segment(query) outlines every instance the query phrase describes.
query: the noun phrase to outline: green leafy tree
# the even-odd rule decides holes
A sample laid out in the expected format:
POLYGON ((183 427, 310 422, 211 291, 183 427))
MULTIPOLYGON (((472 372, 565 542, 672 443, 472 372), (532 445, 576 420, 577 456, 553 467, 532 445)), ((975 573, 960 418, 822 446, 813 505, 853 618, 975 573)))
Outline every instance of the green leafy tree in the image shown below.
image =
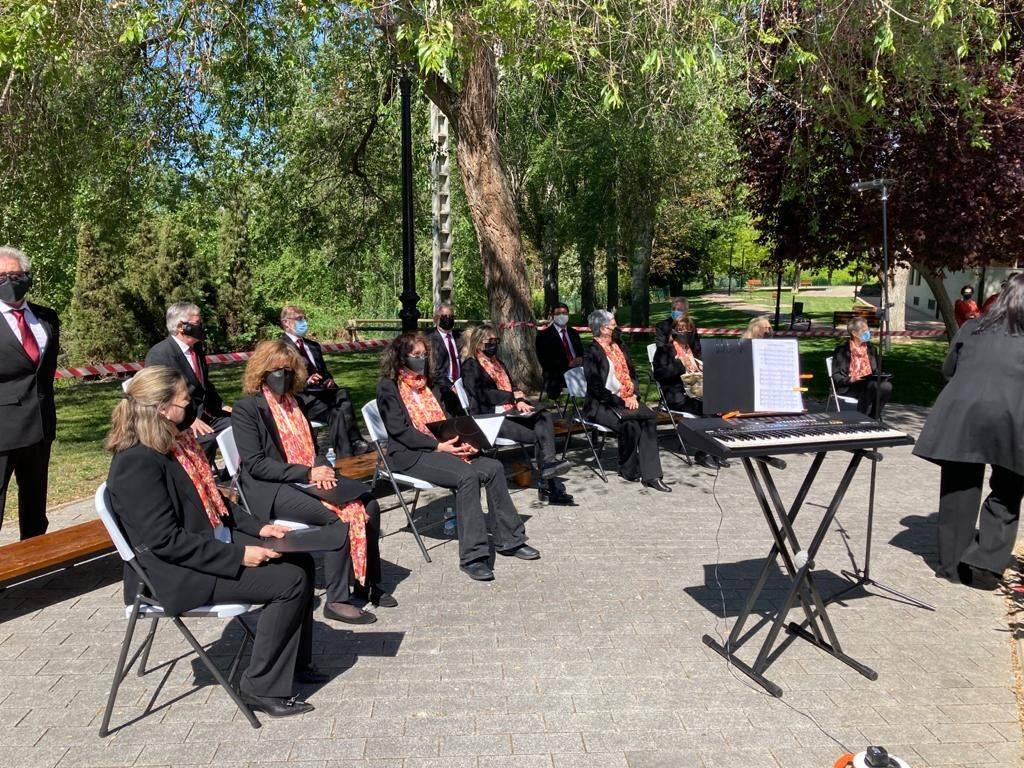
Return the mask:
POLYGON ((221 210, 217 246, 218 250, 219 282, 216 291, 216 316, 221 326, 227 346, 233 349, 247 348, 253 344, 262 314, 261 302, 253 289, 252 273, 249 261, 249 239, 246 214, 233 207, 221 210))

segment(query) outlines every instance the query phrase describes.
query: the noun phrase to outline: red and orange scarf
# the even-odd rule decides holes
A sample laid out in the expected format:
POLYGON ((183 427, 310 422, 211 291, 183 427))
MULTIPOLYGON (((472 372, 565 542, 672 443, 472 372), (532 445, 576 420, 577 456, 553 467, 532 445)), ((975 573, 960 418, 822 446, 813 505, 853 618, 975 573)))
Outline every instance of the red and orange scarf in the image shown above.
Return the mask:
POLYGON ((613 341, 606 342, 599 341, 609 360, 616 377, 620 384, 621 388, 618 396, 624 400, 633 396, 635 392, 627 361, 621 348, 613 341))
POLYGON ((434 438, 426 424, 444 420, 445 416, 443 409, 430 389, 427 385, 426 377, 403 368, 399 373, 397 383, 400 397, 408 412, 413 425, 417 430, 434 438))
MULTIPOLYGON (((286 394, 280 401, 264 386, 263 393, 272 414, 287 462, 312 467, 315 463, 315 449, 307 419, 292 396, 286 394)), ((355 500, 340 508, 325 501, 320 502, 349 526, 349 540, 354 574, 359 584, 365 584, 367 563, 366 516, 363 501, 355 500)))
MULTIPOLYGON (((503 366, 495 359, 481 353, 476 355, 476 359, 487 374, 494 380, 499 391, 514 392, 509 376, 503 366)), ((505 411, 509 411, 514 407, 512 403, 506 403, 501 406, 505 411)))
POLYGON ((228 516, 229 512, 218 489, 205 454, 190 429, 179 433, 172 449, 175 458, 183 468, 197 491, 211 526, 215 528, 223 524, 221 518, 228 516))
POLYGON ((673 339, 673 344, 676 356, 682 363, 687 373, 695 373, 702 370, 702 366, 699 360, 696 359, 691 348, 680 344, 677 340, 673 339))
POLYGON ((849 377, 851 382, 855 382, 871 374, 871 365, 869 357, 867 344, 862 342, 858 343, 851 340, 849 345, 850 353, 850 366, 849 377))

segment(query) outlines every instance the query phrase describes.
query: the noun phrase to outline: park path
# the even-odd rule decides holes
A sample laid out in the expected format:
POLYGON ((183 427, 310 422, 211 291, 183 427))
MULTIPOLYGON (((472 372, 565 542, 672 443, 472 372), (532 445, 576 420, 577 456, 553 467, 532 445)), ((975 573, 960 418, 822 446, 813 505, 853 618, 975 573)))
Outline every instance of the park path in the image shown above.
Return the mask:
MULTIPOLYGON (((316 622, 316 661, 335 677, 309 696, 317 711, 252 731, 203 672, 197 671, 172 627, 159 630, 153 661, 177 660, 143 678, 127 678, 113 722, 135 718, 148 701, 174 702, 103 741, 95 733, 125 623, 120 602, 120 566, 108 557, 0 593, 0 764, 6 767, 204 765, 345 768, 673 768, 724 766, 829 767, 841 752, 879 742, 915 766, 1012 767, 1022 756, 1003 600, 936 579, 931 573, 938 471, 903 448, 886 451, 880 466, 874 575, 937 605, 934 613, 861 592, 830 611, 846 650, 879 671, 874 683, 802 643, 788 647, 768 673, 786 692, 781 700, 765 695, 703 645, 700 635, 726 633, 770 541, 739 466, 714 474, 662 453, 673 494, 656 494, 612 477, 606 486, 580 465, 567 478, 580 506, 541 508, 528 490, 515 497, 543 559, 534 563, 500 560, 493 584, 475 584, 458 572, 456 546, 438 533, 427 536, 435 562, 426 565, 395 511, 384 514, 386 577, 401 605, 367 628, 316 622)), ((838 572, 863 550, 867 476, 859 475, 817 561, 825 591, 840 585, 838 572)), ((805 537, 839 471, 840 457, 831 457, 797 527, 805 537)), ((216 621, 192 624, 219 659, 231 653, 238 637, 216 621)), ((809 459, 795 456, 779 480, 783 495, 790 498, 809 459)), ((890 420, 916 432, 925 416, 920 409, 892 406, 890 420)), ((90 511, 72 505, 54 514, 56 524, 70 523, 90 511)), ((444 512, 444 496, 427 505, 432 519, 444 512)), ((773 597, 783 582, 773 575, 773 597)))

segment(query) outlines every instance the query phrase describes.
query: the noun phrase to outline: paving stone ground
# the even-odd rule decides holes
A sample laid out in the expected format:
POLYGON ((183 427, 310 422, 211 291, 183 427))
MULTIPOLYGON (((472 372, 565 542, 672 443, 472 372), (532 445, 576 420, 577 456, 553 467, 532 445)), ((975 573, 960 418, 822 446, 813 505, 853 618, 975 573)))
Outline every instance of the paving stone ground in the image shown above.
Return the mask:
MULTIPOLYGON (((579 465, 568 478, 579 507, 540 507, 529 490, 515 495, 542 560, 532 563, 500 559, 493 584, 473 583, 457 570, 456 545, 437 532, 427 538, 435 562, 425 564, 397 511, 385 514, 385 572, 401 607, 380 612, 376 625, 354 629, 317 619, 316 662, 335 676, 323 688, 306 690, 316 712, 253 730, 192 660, 173 626, 160 627, 152 659, 162 665, 143 678, 129 676, 122 688, 114 724, 131 723, 103 741, 96 734, 125 624, 120 598, 119 565, 110 557, 0 592, 0 766, 284 765, 347 768, 664 768, 764 766, 829 768, 842 752, 880 743, 913 766, 1014 766, 1022 757, 1006 621, 1000 597, 949 584, 932 576, 938 472, 899 448, 880 464, 873 575, 938 607, 933 613, 876 595, 856 594, 830 611, 845 650, 879 672, 874 683, 801 641, 788 645, 768 671, 785 695, 774 700, 701 643, 703 633, 726 634, 771 542, 740 466, 714 474, 662 453, 672 495, 649 492, 611 476, 607 486, 579 465)), ((818 557, 819 578, 827 592, 840 584, 838 573, 863 551, 868 476, 864 466, 818 557)), ((846 460, 833 455, 797 524, 798 533, 809 536, 846 460)), ((191 622, 197 634, 223 662, 237 648, 238 635, 219 621, 191 622)), ((796 456, 779 476, 782 494, 791 498, 810 458, 796 456)), ((917 431, 922 412, 893 407, 889 420, 917 431)), ((90 512, 74 505, 54 515, 61 525, 90 512)), ((436 520, 447 502, 436 496, 428 510, 436 520)), ((772 578, 770 597, 779 596, 782 578, 772 578)))

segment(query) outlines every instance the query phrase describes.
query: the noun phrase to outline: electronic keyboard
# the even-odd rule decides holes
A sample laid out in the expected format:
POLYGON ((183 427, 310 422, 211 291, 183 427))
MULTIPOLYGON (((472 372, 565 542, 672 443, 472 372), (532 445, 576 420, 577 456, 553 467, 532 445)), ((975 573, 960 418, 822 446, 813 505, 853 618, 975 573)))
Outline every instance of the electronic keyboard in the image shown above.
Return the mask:
POLYGON ((817 453, 830 451, 864 449, 911 445, 915 442, 909 435, 858 412, 842 412, 744 417, 727 420, 719 418, 685 419, 676 425, 686 445, 719 458, 764 456, 787 453, 817 453))

